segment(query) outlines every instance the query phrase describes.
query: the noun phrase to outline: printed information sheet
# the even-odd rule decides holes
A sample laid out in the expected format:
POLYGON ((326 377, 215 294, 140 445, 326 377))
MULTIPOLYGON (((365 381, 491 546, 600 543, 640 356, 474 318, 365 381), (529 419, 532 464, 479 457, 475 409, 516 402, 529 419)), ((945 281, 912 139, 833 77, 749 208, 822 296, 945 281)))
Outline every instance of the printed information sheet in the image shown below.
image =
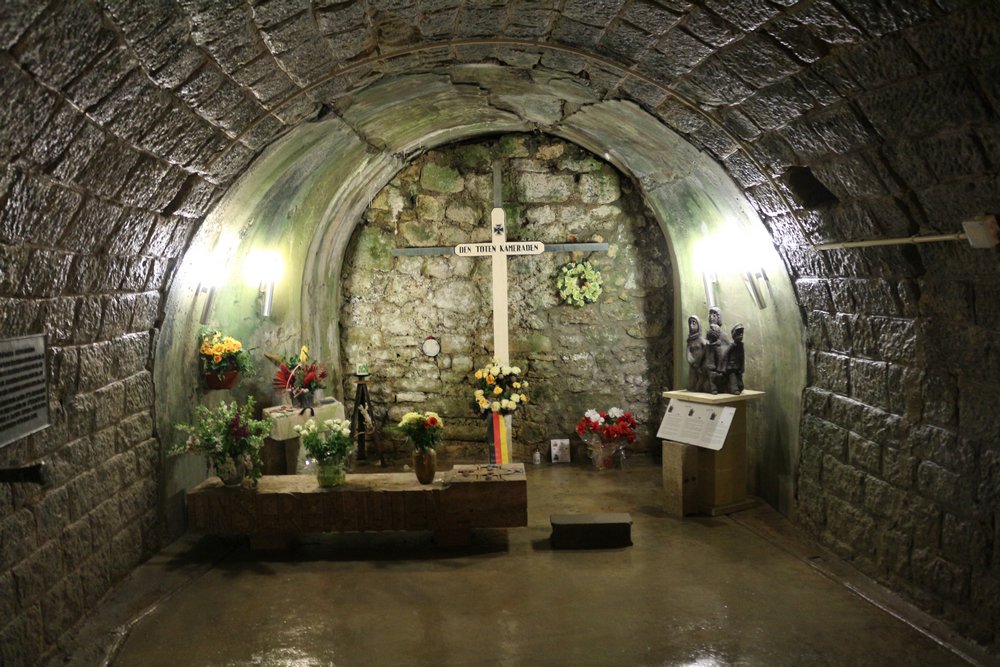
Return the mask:
POLYGON ((721 450, 737 408, 708 405, 671 398, 657 434, 658 438, 715 450, 721 450))

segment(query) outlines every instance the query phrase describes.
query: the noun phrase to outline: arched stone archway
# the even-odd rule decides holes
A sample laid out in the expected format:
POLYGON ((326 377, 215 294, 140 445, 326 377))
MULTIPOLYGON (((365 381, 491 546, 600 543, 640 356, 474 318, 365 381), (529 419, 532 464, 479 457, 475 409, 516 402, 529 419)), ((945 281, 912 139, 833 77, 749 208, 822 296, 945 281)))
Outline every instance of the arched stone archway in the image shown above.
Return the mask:
MULTIPOLYGON (((338 287, 328 266, 339 266, 354 227, 373 196, 415 155, 427 149, 471 137, 510 131, 540 130, 573 142, 607 160, 635 180, 669 243, 674 274, 675 314, 702 313, 707 307, 703 273, 715 273, 715 297, 730 322, 742 321, 747 327, 750 348, 747 381, 768 391, 768 398, 752 412, 754 480, 757 492, 784 511, 790 511, 800 395, 805 382, 805 357, 802 324, 789 279, 755 212, 722 169, 637 105, 627 102, 593 100, 584 87, 558 75, 519 81, 512 91, 510 76, 495 66, 463 66, 449 73, 407 76, 373 85, 354 97, 343 114, 300 126, 266 152, 238 182, 199 232, 194 248, 225 247, 227 281, 215 301, 213 319, 261 351, 287 350, 311 340, 320 359, 339 359, 338 287), (263 247, 281 254, 285 268, 271 319, 257 316, 257 288, 236 280, 237 267, 263 247), (736 265, 745 259, 769 276, 764 288, 767 307, 761 310, 749 296, 736 265), (517 113, 497 109, 498 98, 517 113)), ((194 402, 179 395, 173 369, 191 365, 193 335, 201 306, 195 290, 199 281, 191 252, 172 289, 156 366, 161 406, 158 411, 161 435, 169 443, 168 429, 194 402), (169 371, 173 382, 161 381, 169 371)), ((682 346, 675 342, 674 385, 679 386, 686 372, 682 346)), ((683 316, 675 318, 675 341, 684 340, 683 316)), ((267 391, 266 377, 245 389, 267 391)), ((167 496, 183 487, 176 483, 167 496)))

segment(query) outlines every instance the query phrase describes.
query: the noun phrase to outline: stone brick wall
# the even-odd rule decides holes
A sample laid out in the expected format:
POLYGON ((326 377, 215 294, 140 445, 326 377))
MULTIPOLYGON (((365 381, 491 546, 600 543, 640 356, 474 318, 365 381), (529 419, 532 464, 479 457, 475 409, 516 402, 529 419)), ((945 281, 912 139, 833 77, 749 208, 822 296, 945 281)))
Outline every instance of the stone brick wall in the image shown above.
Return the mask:
POLYGON ((0 467, 15 467, 45 459, 52 477, 49 485, 0 484, 0 664, 34 665, 56 652, 66 633, 120 580, 161 545, 159 502, 160 447, 153 428, 152 351, 161 315, 160 306, 176 263, 218 189, 200 175, 217 134, 210 124, 177 106, 144 73, 142 67, 91 3, 69 2, 43 12, 43 5, 5 7, 0 22, 0 97, 0 219, 0 337, 46 333, 51 426, 0 449, 0 467))
MULTIPOLYGON (((489 239, 493 162, 502 164, 509 239, 551 243, 607 241, 609 253, 576 253, 601 271, 605 289, 598 303, 580 308, 561 303, 554 285, 559 268, 575 256, 564 253, 509 259, 511 361, 523 369, 531 402, 514 417, 515 459, 528 459, 536 447, 547 457, 550 438, 569 437, 585 410, 616 406, 632 410, 641 424, 636 450, 646 450, 654 441, 662 404, 660 393, 672 380, 672 275, 665 239, 632 185, 611 166, 573 144, 543 135, 506 135, 498 139, 454 145, 429 152, 408 166, 375 199, 353 236, 342 271, 343 299, 341 326, 346 398, 354 396, 353 365, 368 361, 372 367, 371 393, 378 418, 394 424, 408 410, 437 410, 447 423, 443 455, 460 460, 486 460, 486 426, 472 406, 472 370, 485 364, 492 349, 490 260, 454 257, 391 257, 394 247, 443 246, 489 239), (433 360, 420 353, 421 342, 431 334, 441 339, 443 353, 433 360)), ((398 437, 387 443, 391 456, 409 455, 398 437)), ((582 443, 573 435, 574 455, 583 456, 582 443)))
MULTIPOLYGON (((727 137, 703 127, 687 133, 726 165, 764 217, 795 281, 808 331, 810 377, 804 403, 796 517, 816 537, 866 573, 954 623, 961 633, 996 649, 1000 619, 1000 372, 995 301, 1000 285, 998 254, 957 244, 816 253, 810 243, 958 231, 962 219, 998 209, 1000 150, 996 141, 1000 100, 995 90, 1000 11, 995 3, 967 2, 946 17, 933 3, 901 3, 892 7, 863 2, 802 3, 762 24, 754 35, 735 40, 702 63, 684 86, 712 83, 719 105, 712 113, 732 133, 727 137), (817 202, 785 177, 792 165, 805 165, 829 195, 817 202), (780 67, 753 60, 744 46, 750 39, 757 58, 780 59, 780 67)), ((736 10, 719 11, 724 19, 737 23, 736 10)))

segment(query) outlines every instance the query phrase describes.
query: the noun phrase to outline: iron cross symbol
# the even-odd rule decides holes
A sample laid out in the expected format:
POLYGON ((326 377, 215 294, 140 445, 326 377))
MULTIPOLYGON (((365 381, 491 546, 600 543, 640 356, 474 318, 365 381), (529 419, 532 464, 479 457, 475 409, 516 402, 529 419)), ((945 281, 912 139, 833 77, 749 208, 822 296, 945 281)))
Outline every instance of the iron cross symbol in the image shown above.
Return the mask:
POLYGON ((489 242, 462 244, 452 247, 400 248, 392 250, 393 256, 427 256, 455 254, 462 257, 490 257, 492 262, 492 291, 494 354, 502 365, 510 365, 508 329, 508 296, 507 257, 514 256, 558 252, 589 251, 607 251, 608 243, 584 243, 546 244, 535 241, 520 241, 508 242, 506 235, 505 213, 501 205, 501 181, 499 164, 494 164, 493 178, 494 192, 494 206, 491 212, 491 225, 492 237, 489 242))

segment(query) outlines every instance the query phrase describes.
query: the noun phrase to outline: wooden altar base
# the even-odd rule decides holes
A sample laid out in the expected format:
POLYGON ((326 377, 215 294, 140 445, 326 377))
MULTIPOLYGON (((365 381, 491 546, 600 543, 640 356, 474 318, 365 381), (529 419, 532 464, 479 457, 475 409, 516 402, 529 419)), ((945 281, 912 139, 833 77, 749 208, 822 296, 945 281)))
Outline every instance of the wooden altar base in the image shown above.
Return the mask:
POLYGON ((527 493, 524 463, 500 465, 455 465, 451 471, 438 475, 431 485, 420 485, 412 472, 398 473, 348 474, 344 485, 321 489, 313 475, 264 475, 255 488, 226 488, 217 477, 211 477, 187 492, 188 528, 194 532, 249 535, 253 550, 284 549, 295 536, 314 533, 416 530, 431 530, 437 546, 460 546, 470 543, 472 528, 518 527, 527 525, 527 493))

